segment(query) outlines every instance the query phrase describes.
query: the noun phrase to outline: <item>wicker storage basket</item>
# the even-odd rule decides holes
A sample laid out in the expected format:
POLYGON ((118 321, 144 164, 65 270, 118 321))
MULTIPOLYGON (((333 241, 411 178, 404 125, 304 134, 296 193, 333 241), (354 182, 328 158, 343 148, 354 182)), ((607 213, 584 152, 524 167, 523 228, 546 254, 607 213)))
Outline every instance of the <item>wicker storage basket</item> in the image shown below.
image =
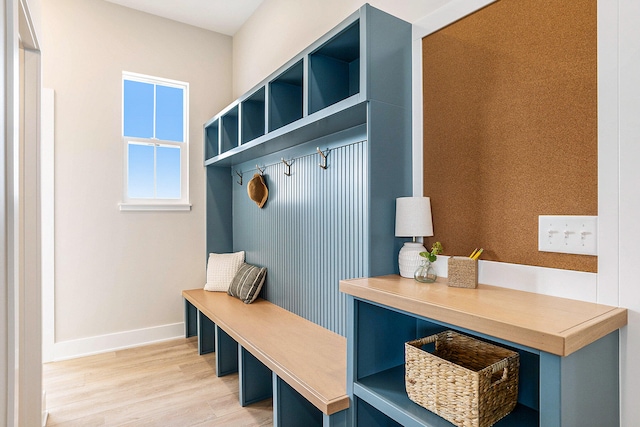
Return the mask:
POLYGON ((451 331, 445 331, 431 336, 406 343, 405 348, 406 367, 405 378, 407 394, 411 400, 460 427, 483 427, 493 425, 513 410, 517 402, 519 359, 518 353, 451 331), (435 351, 432 353, 422 350, 422 346, 435 342, 435 351))

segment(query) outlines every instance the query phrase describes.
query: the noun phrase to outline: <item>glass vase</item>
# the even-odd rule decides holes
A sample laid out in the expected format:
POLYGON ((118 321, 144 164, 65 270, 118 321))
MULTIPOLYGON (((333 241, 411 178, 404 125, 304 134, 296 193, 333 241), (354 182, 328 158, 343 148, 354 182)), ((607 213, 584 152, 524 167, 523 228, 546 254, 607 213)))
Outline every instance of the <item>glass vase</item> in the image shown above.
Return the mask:
POLYGON ((432 283, 436 281, 437 277, 435 270, 431 262, 425 259, 421 263, 414 273, 414 277, 416 281, 423 283, 432 283))

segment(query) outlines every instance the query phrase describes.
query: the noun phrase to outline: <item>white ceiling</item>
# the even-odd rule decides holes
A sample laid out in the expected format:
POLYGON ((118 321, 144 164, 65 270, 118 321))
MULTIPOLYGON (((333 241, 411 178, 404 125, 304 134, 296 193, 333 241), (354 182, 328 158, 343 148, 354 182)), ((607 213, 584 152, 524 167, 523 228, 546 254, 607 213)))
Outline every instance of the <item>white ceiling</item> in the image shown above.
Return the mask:
POLYGON ((264 0, 107 0, 107 1, 152 14, 202 28, 232 36, 253 13, 264 0))

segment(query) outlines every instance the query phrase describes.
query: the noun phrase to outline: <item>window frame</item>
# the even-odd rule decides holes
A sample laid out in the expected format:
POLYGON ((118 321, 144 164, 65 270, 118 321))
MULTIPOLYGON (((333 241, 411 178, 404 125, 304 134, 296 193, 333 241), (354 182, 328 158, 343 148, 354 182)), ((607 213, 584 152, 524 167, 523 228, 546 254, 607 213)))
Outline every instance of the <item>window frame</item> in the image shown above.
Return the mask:
MULTIPOLYGON (((124 162, 123 173, 123 200, 119 206, 121 211, 187 211, 191 209, 189 194, 189 83, 170 79, 123 71, 121 82, 121 128, 120 133, 122 142, 124 162), (183 142, 156 139, 154 135, 152 138, 129 137, 124 135, 124 88, 126 80, 174 88, 183 89, 183 142), (129 144, 154 146, 154 158, 157 147, 177 147, 180 151, 180 199, 155 198, 131 198, 128 194, 129 166, 129 144)), ((155 113, 156 103, 154 98, 154 133, 155 135, 155 113)), ((154 169, 157 165, 155 159, 154 169)), ((154 186, 156 181, 154 178, 154 186)))

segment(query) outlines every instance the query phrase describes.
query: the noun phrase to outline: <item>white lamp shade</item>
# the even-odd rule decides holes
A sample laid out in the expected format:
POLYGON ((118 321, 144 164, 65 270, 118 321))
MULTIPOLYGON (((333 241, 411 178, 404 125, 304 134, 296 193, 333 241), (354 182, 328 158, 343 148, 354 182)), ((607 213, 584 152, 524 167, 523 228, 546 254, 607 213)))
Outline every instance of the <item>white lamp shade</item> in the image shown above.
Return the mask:
POLYGON ((433 229, 430 200, 430 197, 401 197, 396 199, 396 213, 395 236, 400 237, 408 237, 433 236, 433 229))

